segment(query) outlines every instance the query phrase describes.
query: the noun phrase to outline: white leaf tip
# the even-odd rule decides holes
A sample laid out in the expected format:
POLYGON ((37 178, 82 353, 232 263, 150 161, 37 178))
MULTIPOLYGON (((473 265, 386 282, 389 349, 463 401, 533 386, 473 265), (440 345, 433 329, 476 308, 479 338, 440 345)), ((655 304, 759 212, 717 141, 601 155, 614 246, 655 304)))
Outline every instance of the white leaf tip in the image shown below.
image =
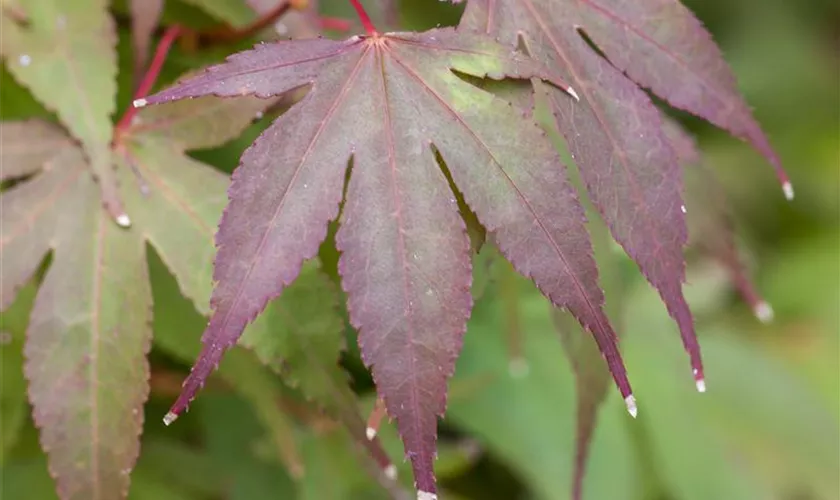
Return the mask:
POLYGON ((141 98, 133 101, 133 107, 137 108, 141 108, 146 106, 148 103, 147 99, 141 98))
POLYGON ((570 86, 566 89, 566 90, 568 94, 572 96, 575 100, 579 102, 580 100, 579 96, 574 89, 570 86))
POLYGON ((625 398, 625 404, 628 412, 633 418, 637 418, 638 411, 636 402, 635 397, 631 394, 625 398))
POLYGON ((696 385, 696 388, 699 393, 705 393, 706 391, 706 384, 704 378, 700 378, 695 381, 696 385))
POLYGON ((423 491, 418 491, 417 494, 417 500, 437 500, 437 494, 429 492, 423 491))
POLYGON ((384 470, 384 474, 388 479, 392 480, 396 480, 397 476, 397 469, 395 465, 393 464, 389 464, 384 470))
POLYGON ((789 201, 793 200, 795 195, 793 187, 790 181, 785 181, 782 186, 785 198, 789 201))
POLYGON ((178 417, 178 415, 172 412, 169 412, 164 416, 163 421, 164 425, 168 426, 174 422, 178 417))
POLYGON ((765 301, 761 301, 755 305, 754 309, 754 313, 757 318, 763 323, 769 323, 773 320, 774 316, 774 311, 771 305, 765 301))
POLYGON ((122 213, 116 217, 116 223, 120 226, 124 228, 127 228, 131 226, 131 221, 128 215, 124 213, 122 213))
POLYGON ((371 427, 367 427, 365 432, 368 440, 372 440, 376 437, 377 433, 376 429, 371 427))

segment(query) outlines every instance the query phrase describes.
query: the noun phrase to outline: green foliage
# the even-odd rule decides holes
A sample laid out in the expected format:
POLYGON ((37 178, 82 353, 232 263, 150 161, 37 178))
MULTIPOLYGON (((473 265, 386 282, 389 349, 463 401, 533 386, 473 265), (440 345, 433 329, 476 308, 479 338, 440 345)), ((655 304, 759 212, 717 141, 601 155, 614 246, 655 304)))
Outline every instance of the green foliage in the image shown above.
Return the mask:
MULTIPOLYGON (((300 276, 248 329, 188 412, 169 428, 160 423, 201 348, 200 338, 211 309, 213 238, 226 200, 227 177, 257 133, 269 124, 257 114, 275 116, 295 101, 295 96, 266 101, 205 98, 145 110, 124 126, 117 125, 137 84, 131 25, 144 3, 89 0, 2 0, 1 119, 29 123, 16 131, 3 124, 0 199, 4 200, 0 326, 0 497, 11 499, 149 500, 376 499, 401 498, 415 487, 395 423, 385 418, 374 441, 365 439, 364 419, 377 398, 358 354, 335 267, 334 231, 300 276), (77 189, 48 207, 51 190, 33 192, 19 205, 12 193, 27 182, 53 188, 76 174, 77 189), (111 219, 128 213, 132 228, 123 231, 111 219), (392 463, 397 471, 396 485, 384 475, 392 463)), ((685 116, 680 119, 700 140, 704 168, 716 173, 729 198, 744 264, 762 296, 776 310, 773 324, 760 324, 731 281, 725 248, 696 246, 689 254, 687 298, 693 309, 706 367, 708 394, 696 394, 688 381, 678 332, 656 295, 623 251, 607 241, 606 229, 590 223, 609 315, 617 331, 639 405, 638 420, 629 419, 589 335, 550 306, 533 284, 515 274, 474 221, 473 294, 475 305, 450 387, 435 467, 442 499, 570 498, 578 450, 588 445, 583 499, 836 499, 840 451, 840 333, 837 230, 840 219, 837 65, 832 22, 840 13, 832 2, 685 0, 719 40, 757 117, 791 171, 798 195, 793 205, 783 203, 758 154, 685 116), (589 445, 576 440, 576 429, 591 418, 593 426, 589 445)), ((161 13, 150 11, 147 46, 152 50, 167 25, 188 27, 164 65, 157 88, 260 40, 278 36, 269 28, 244 40, 211 43, 205 35, 225 23, 226 32, 259 18, 248 8, 272 2, 167 0, 161 13)), ((418 30, 458 21, 461 7, 420 0, 365 2, 376 24, 386 26, 388 9, 395 9, 400 28, 418 30)), ((320 31, 312 11, 280 18, 293 35, 320 31)), ((345 0, 320 0, 321 15, 353 16, 345 0)), ((488 86, 498 96, 515 100, 521 90, 488 86)), ((690 217, 710 199, 687 197, 690 217)))

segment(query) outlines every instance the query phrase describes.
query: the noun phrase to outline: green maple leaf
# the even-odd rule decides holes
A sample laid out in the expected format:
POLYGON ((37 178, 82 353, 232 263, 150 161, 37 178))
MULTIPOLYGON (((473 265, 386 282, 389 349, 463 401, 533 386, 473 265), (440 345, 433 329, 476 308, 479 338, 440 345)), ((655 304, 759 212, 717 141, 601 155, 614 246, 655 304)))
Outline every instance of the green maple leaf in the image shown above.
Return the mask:
POLYGON ((25 372, 35 420, 61 499, 108 499, 126 496, 130 471, 137 457, 149 376, 146 356, 151 340, 151 298, 146 261, 146 244, 151 243, 178 279, 182 294, 203 305, 210 293, 214 227, 226 201, 227 176, 185 155, 186 150, 218 145, 238 135, 270 101, 255 99, 234 103, 211 99, 140 114, 115 142, 110 116, 114 109, 116 58, 113 48, 113 24, 102 1, 69 2, 41 1, 26 6, 24 25, 3 14, 3 56, 10 73, 58 116, 64 128, 41 121, 1 122, 3 179, 19 181, 0 195, 0 248, 3 258, 0 306, 4 310, 49 253, 53 257, 35 301, 25 341, 25 372), (112 221, 114 217, 125 225, 127 214, 131 214, 131 226, 125 229, 112 221), (55 93, 57 79, 67 83, 55 93))

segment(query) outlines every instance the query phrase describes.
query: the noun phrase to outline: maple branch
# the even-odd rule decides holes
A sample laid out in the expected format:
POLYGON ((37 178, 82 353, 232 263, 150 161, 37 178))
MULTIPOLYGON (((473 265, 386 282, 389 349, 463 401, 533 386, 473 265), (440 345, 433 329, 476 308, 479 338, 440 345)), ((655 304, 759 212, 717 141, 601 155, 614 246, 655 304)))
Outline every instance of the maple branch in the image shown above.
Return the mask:
MULTIPOLYGON (((178 25, 173 25, 166 30, 157 47, 152 60, 134 96, 135 100, 140 99, 148 94, 153 87, 156 81, 167 55, 173 44, 180 34, 183 29, 178 25)), ((132 105, 126 111, 116 126, 116 137, 129 127, 139 108, 132 105)))
POLYGON ((359 18, 367 34, 371 36, 375 36, 378 35, 378 32, 374 26, 369 16, 359 0, 350 0, 350 2, 353 6, 356 11, 359 18))

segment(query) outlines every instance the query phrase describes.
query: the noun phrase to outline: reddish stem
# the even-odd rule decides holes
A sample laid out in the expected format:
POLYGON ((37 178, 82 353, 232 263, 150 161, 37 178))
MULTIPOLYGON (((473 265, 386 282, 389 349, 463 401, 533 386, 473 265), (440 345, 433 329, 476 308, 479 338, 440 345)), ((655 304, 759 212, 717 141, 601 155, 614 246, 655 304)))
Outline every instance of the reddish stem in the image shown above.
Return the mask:
POLYGON ((368 419, 367 423, 366 434, 368 439, 373 439, 378 432, 382 419, 386 414, 386 408, 384 402, 381 398, 377 398, 375 405, 368 419))
MULTIPOLYGON (((151 62, 134 96, 135 100, 146 96, 152 89, 158 77, 169 51, 181 32, 181 28, 178 24, 168 27, 163 35, 157 47, 151 62)), ((116 126, 116 133, 117 135, 129 128, 135 115, 139 110, 133 106, 130 106, 123 115, 116 126)))
POLYGON ((350 0, 350 2, 353 6, 356 11, 359 18, 365 30, 368 35, 372 36, 379 35, 366 11, 359 0, 350 0))

